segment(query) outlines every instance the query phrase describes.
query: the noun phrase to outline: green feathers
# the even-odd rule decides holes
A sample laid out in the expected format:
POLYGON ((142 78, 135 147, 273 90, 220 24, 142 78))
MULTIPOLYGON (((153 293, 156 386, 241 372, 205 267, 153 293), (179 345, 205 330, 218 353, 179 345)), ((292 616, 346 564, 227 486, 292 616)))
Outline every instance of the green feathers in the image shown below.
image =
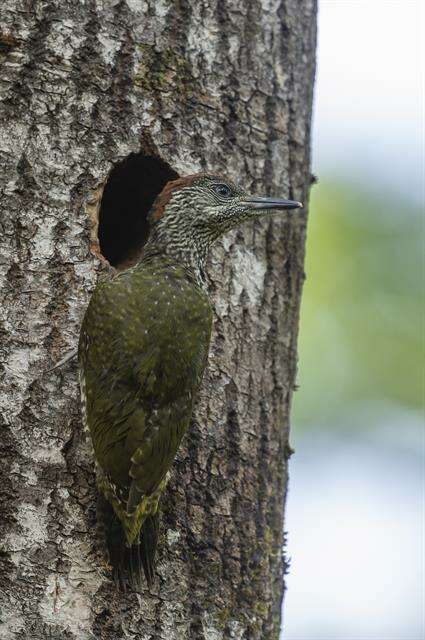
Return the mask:
POLYGON ((107 507, 100 510, 107 522, 107 538, 111 560, 119 583, 129 581, 137 586, 142 565, 149 585, 153 579, 158 526, 158 504, 165 487, 167 474, 191 417, 193 405, 206 363, 210 339, 212 316, 211 306, 203 289, 205 260, 210 245, 223 234, 247 220, 270 214, 272 210, 298 209, 301 203, 280 199, 251 197, 232 182, 215 175, 197 174, 168 182, 156 200, 149 216, 150 232, 142 262, 95 289, 83 321, 79 347, 80 376, 84 419, 91 433, 98 470, 98 485, 107 507))
MULTIPOLYGON (((191 416, 194 401, 206 363, 211 332, 212 312, 208 299, 197 283, 191 271, 177 264, 164 255, 157 255, 120 274, 111 281, 100 285, 95 289, 83 321, 79 347, 80 376, 84 419, 91 434, 98 471, 98 488, 112 507, 122 529, 124 542, 128 547, 141 545, 136 554, 149 582, 153 580, 153 556, 156 546, 158 501, 166 485, 166 477, 191 416)), ((120 581, 125 573, 127 581, 133 582, 138 569, 125 566, 125 552, 120 557, 116 550, 109 554, 119 563, 120 581)), ((115 529, 114 542, 116 548, 117 534, 115 529)))

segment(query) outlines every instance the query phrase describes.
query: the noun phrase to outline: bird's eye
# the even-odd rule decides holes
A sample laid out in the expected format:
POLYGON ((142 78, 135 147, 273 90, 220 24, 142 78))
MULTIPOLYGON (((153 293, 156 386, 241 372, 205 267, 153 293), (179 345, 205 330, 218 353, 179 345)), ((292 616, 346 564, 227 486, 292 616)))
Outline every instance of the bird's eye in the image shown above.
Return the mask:
POLYGON ((212 186, 216 194, 222 197, 226 198, 230 198, 232 194, 232 192, 229 186, 223 183, 219 183, 212 186))

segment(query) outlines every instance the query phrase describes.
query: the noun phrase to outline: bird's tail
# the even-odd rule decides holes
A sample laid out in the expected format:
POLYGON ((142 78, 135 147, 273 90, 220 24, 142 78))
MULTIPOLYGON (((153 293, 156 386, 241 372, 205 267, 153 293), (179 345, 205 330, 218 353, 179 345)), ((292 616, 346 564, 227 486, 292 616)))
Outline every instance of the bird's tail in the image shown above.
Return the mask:
POLYGON ((112 568, 114 581, 124 591, 129 587, 137 591, 141 591, 142 583, 142 571, 145 576, 149 589, 153 584, 155 575, 154 570, 159 524, 158 512, 151 516, 147 517, 142 526, 139 541, 130 546, 126 542, 126 538, 122 526, 111 505, 103 496, 99 495, 98 504, 98 522, 103 531, 103 536, 108 550, 109 562, 112 568))
POLYGON ((150 588, 154 582, 155 572, 155 560, 158 537, 159 525, 159 513, 157 510, 156 513, 147 517, 142 526, 140 536, 140 557, 147 583, 150 588))

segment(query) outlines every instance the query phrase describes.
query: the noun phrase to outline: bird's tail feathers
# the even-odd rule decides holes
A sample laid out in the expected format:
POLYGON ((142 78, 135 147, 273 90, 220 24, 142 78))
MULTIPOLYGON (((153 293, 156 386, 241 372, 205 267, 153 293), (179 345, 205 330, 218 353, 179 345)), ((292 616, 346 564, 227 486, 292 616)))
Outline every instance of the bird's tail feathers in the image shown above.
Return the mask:
POLYGON ((159 525, 159 515, 157 510, 156 513, 147 517, 142 526, 140 537, 140 557, 148 586, 151 587, 154 581, 155 560, 158 537, 159 525))
POLYGON ((128 547, 121 523, 109 502, 105 500, 103 496, 99 496, 98 505, 98 522, 103 524, 104 536, 114 580, 119 588, 125 591, 130 587, 136 591, 141 591, 143 582, 142 573, 143 571, 149 588, 153 585, 154 580, 155 556, 157 544, 159 524, 158 511, 153 515, 147 517, 142 526, 140 534, 140 541, 128 547))

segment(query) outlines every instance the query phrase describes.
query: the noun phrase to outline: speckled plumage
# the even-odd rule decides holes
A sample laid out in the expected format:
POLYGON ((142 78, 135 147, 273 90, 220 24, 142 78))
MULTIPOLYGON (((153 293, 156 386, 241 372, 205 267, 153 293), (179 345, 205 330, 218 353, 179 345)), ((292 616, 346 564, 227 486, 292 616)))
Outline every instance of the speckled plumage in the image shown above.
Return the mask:
POLYGON ((190 419, 195 395, 205 367, 211 331, 212 311, 206 294, 200 289, 192 272, 162 255, 157 255, 120 274, 111 281, 97 287, 91 299, 82 325, 79 355, 84 383, 85 415, 91 434, 97 462, 101 470, 99 484, 121 521, 129 546, 137 540, 144 517, 156 511, 159 495, 156 491, 164 488, 164 480, 190 419))
MULTIPOLYGON (((156 514, 160 497, 167 480, 167 474, 190 420, 194 401, 206 366, 212 323, 212 310, 204 288, 203 265, 209 245, 224 232, 250 217, 256 217, 260 208, 265 209, 264 200, 248 198, 244 191, 216 176, 198 175, 180 179, 167 185, 157 200, 151 213, 151 235, 140 263, 97 287, 92 296, 82 324, 79 348, 80 376, 84 419, 91 434, 96 461, 98 488, 119 520, 128 549, 137 549, 136 562, 141 559, 148 582, 152 583, 157 531, 156 514)), ((270 208, 294 208, 298 202, 267 200, 270 208)), ((115 559, 124 571, 122 555, 115 559)), ((132 568, 129 569, 130 582, 135 582, 132 568)))

